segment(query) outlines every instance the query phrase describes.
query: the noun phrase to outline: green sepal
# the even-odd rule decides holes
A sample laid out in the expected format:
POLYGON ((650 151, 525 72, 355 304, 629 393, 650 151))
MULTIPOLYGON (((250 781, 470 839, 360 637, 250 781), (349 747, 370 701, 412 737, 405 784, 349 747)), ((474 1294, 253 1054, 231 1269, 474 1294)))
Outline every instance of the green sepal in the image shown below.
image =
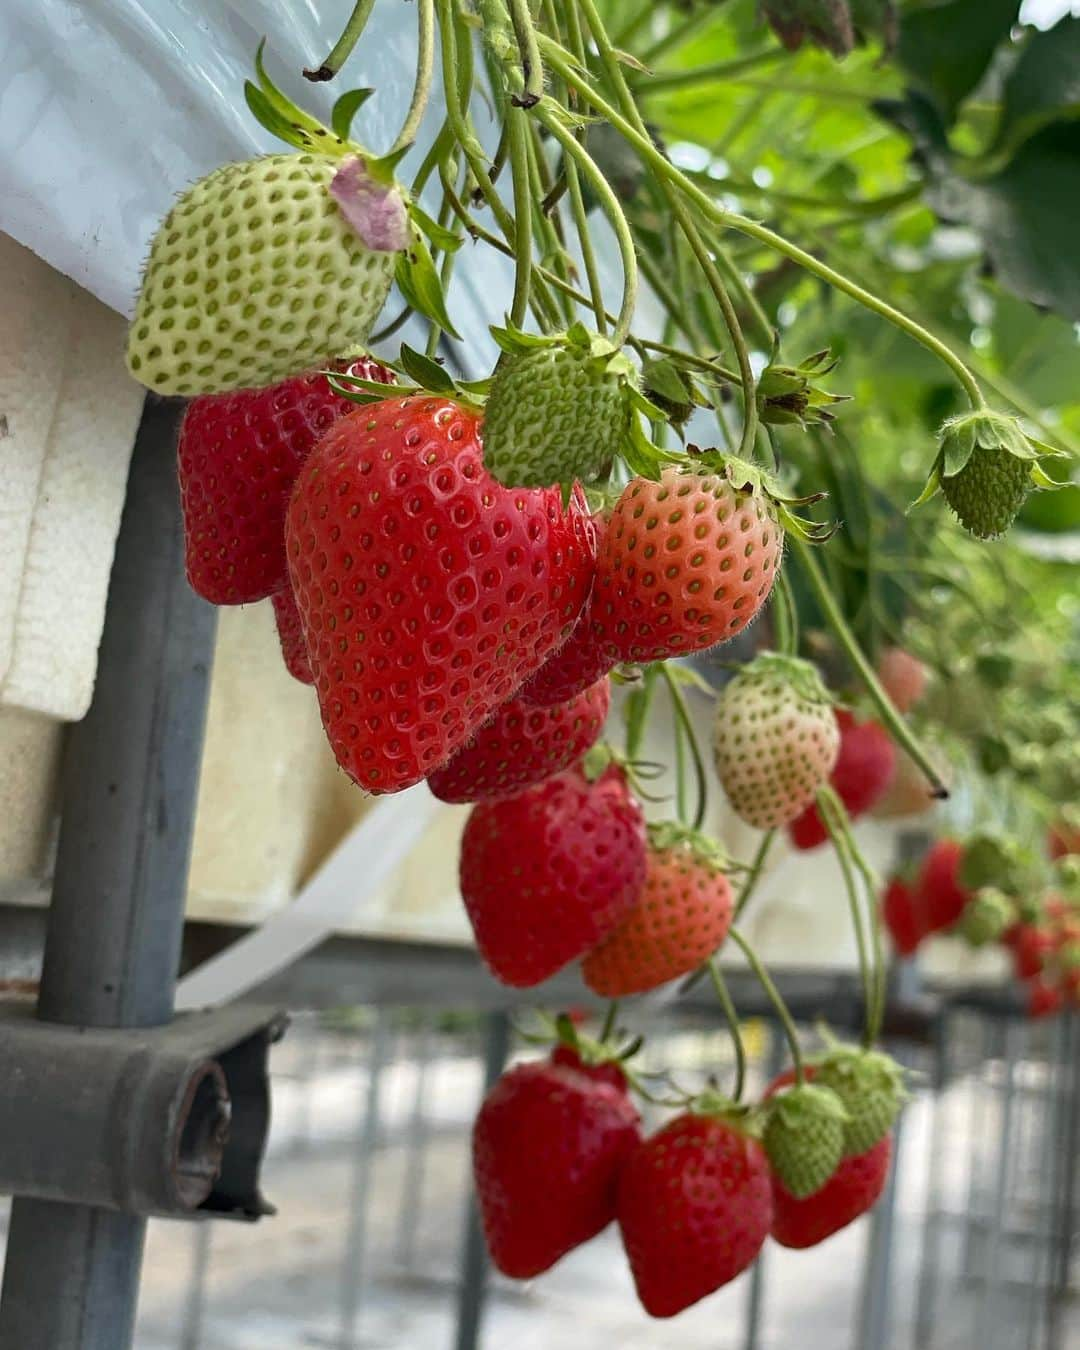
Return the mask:
POLYGON ((410 232, 412 236, 409 246, 398 255, 395 264, 395 279, 403 297, 414 310, 436 323, 453 338, 460 340, 460 335, 452 324, 447 310, 441 282, 425 239, 414 226, 410 232))
POLYGON ((432 393, 453 396, 458 392, 453 378, 437 361, 403 343, 400 349, 400 361, 402 369, 413 379, 418 386, 432 393))
POLYGON ((514 355, 521 352, 554 345, 559 339, 552 336, 529 333, 516 328, 508 321, 505 326, 490 325, 489 329, 491 336, 501 351, 508 355, 514 355))
POLYGON ((262 57, 266 43, 265 37, 258 45, 254 61, 258 87, 246 81, 244 91, 249 108, 263 127, 293 147, 340 157, 356 149, 298 106, 277 87, 266 72, 262 57))
POLYGON ((662 851, 684 849, 690 852, 696 862, 716 873, 726 873, 734 870, 734 862, 715 839, 677 821, 667 820, 659 822, 650 822, 647 827, 648 842, 653 849, 662 851))
POLYGON ((395 180, 395 172, 398 165, 411 149, 411 145, 406 145, 381 157, 365 156, 366 166, 371 176, 375 181, 385 184, 392 184, 395 180))
POLYGON ((940 462, 935 462, 927 481, 919 497, 910 504, 908 511, 913 510, 929 501, 940 491, 941 479, 940 462))
POLYGON ((463 243, 463 238, 440 224, 423 210, 417 203, 413 202, 408 207, 409 215, 418 228, 434 246, 448 253, 456 252, 463 243))
POLYGON ((340 395, 359 405, 363 405, 390 397, 399 397, 414 392, 411 388, 397 384, 389 384, 369 380, 344 372, 329 370, 318 372, 323 375, 332 389, 340 395))
POLYGON ((335 101, 331 113, 331 127, 335 135, 343 142, 349 141, 353 118, 375 91, 370 88, 358 88, 346 92, 335 101))

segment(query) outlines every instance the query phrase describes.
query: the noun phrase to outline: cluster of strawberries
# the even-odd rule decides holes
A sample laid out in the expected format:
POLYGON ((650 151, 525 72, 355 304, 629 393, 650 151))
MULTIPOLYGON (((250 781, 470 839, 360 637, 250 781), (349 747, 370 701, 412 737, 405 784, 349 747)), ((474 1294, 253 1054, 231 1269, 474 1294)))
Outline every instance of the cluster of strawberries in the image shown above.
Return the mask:
POLYGON ((1009 950, 1015 977, 1023 989, 1026 1012, 1034 1018, 1052 1015, 1069 1006, 1080 1007, 1080 860, 1069 854, 1058 854, 1053 885, 1040 887, 1007 844, 982 834, 963 841, 944 837, 934 842, 913 875, 893 875, 882 897, 882 915, 898 954, 908 957, 933 933, 952 934, 976 949, 997 943, 1009 950))
POLYGON ((617 1221, 642 1306, 654 1317, 671 1317, 729 1282, 754 1262, 768 1237, 788 1248, 808 1248, 825 1240, 875 1205, 887 1179, 892 1147, 891 1127, 902 1095, 895 1066, 882 1055, 837 1046, 805 1070, 802 1084, 792 1069, 776 1078, 755 1107, 738 1107, 714 1094, 703 1094, 646 1139, 627 1088, 634 1071, 624 1062, 604 1058, 601 1046, 575 1041, 559 1043, 548 1058, 516 1066, 502 1077, 485 1099, 474 1128, 474 1169, 485 1234, 494 1263, 504 1273, 519 1280, 534 1277, 617 1221))

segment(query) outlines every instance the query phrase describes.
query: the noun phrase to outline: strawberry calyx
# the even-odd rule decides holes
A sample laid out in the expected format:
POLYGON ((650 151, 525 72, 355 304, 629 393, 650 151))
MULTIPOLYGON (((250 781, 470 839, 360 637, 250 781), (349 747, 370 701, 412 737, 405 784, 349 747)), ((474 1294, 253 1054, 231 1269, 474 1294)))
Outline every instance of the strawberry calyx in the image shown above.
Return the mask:
POLYGON ((851 395, 831 394, 812 381, 831 372, 838 363, 828 348, 813 353, 795 367, 777 363, 778 340, 768 363, 755 386, 759 419, 766 425, 825 426, 835 419, 830 405, 851 400, 851 395))
POLYGON ((836 705, 839 701, 826 687, 816 666, 811 662, 792 655, 771 651, 762 651, 736 673, 733 680, 748 683, 767 680, 771 681, 780 680, 792 687, 799 696, 809 702, 825 705, 836 705))
POLYGON ((674 820, 651 822, 647 827, 648 842, 652 849, 659 852, 683 849, 692 856, 694 862, 716 874, 735 871, 735 865, 716 840, 691 827, 674 820))
POLYGON ((717 447, 704 448, 688 443, 685 453, 693 468, 700 472, 714 473, 729 482, 739 497, 763 496, 768 500, 782 528, 807 542, 825 543, 838 529, 838 523, 813 522, 797 515, 792 508, 810 505, 824 499, 828 495, 821 492, 796 497, 784 491, 777 476, 717 447))
POLYGON ((766 1114, 759 1104, 738 1102, 711 1084, 701 1092, 688 1099, 685 1110, 695 1115, 717 1120, 738 1132, 752 1138, 760 1139, 764 1130, 766 1114))
POLYGON ((641 1049, 644 1043, 644 1037, 640 1035, 627 1038, 619 1029, 606 1030, 600 1038, 591 1037, 585 1034, 566 1013, 560 1013, 555 1020, 556 1043, 563 1045, 574 1051, 585 1065, 593 1067, 601 1065, 614 1064, 626 1071, 629 1062, 641 1049))
POLYGON ((997 941, 1016 920, 1018 911, 1014 902, 1003 890, 995 887, 981 887, 968 901, 961 915, 958 925, 958 931, 971 946, 980 947, 997 941))

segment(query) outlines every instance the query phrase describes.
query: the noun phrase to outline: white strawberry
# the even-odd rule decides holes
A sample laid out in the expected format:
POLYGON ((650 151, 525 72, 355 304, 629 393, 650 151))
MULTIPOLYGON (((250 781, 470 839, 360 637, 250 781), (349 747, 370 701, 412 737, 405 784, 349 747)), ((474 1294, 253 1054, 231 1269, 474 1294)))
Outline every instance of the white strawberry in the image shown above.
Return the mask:
POLYGON ((800 659, 768 652, 760 654, 731 680, 718 697, 714 726, 714 752, 717 772, 734 812, 749 824, 763 830, 793 821, 814 799, 817 789, 827 780, 839 753, 839 731, 830 698, 815 667, 800 659))

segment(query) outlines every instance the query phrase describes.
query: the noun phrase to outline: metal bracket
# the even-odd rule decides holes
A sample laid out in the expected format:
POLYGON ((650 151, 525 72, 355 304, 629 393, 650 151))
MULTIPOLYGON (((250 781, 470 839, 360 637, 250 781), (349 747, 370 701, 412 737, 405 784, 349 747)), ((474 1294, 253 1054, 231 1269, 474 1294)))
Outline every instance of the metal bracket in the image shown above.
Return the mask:
POLYGON ((102 1208, 136 1215, 189 1216, 198 1211, 252 1220, 274 1212, 259 1192, 259 1175, 269 1124, 268 1048, 282 1036, 288 1019, 281 1013, 250 1007, 228 1007, 184 1015, 166 1026, 145 1029, 72 1027, 38 1021, 31 1006, 0 1006, 0 1128, 0 1192, 102 1208))

